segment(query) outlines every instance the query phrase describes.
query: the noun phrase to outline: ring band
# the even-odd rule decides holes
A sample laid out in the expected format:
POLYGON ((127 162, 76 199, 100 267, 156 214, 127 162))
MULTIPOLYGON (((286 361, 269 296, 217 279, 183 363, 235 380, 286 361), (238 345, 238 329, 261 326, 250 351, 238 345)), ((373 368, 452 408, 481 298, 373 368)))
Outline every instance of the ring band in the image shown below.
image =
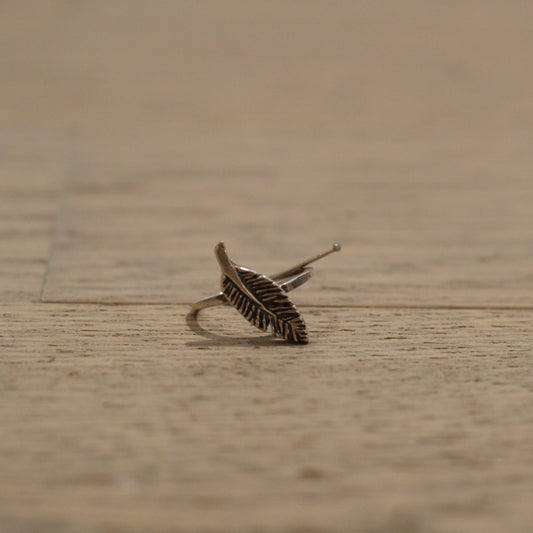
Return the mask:
POLYGON ((220 241, 215 248, 215 253, 222 272, 222 291, 217 294, 194 303, 191 307, 190 315, 196 317, 200 310, 210 307, 222 305, 233 305, 247 320, 260 329, 264 331, 270 327, 274 335, 291 342, 304 344, 308 342, 308 333, 303 318, 295 306, 286 294, 303 284, 310 279, 312 272, 310 264, 334 252, 340 251, 340 245, 335 243, 330 250, 317 255, 291 268, 268 277, 252 270, 238 265, 229 259, 224 243, 220 241))

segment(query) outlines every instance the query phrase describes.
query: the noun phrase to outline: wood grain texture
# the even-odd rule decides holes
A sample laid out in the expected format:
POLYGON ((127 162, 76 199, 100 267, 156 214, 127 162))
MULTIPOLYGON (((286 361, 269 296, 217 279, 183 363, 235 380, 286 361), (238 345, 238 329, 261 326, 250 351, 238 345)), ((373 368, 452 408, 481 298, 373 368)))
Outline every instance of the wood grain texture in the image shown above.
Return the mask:
MULTIPOLYGON (((44 298, 51 301, 191 302, 217 291, 218 271, 212 248, 221 239, 239 263, 266 274, 278 271, 329 247, 335 239, 344 245, 341 254, 316 265, 316 278, 297 292, 296 300, 306 304, 385 305, 533 306, 533 226, 529 223, 533 206, 533 188, 523 172, 505 179, 496 165, 479 177, 480 153, 456 153, 453 167, 447 160, 446 148, 422 142, 384 145, 369 156, 364 146, 342 163, 343 151, 332 147, 331 161, 310 155, 311 162, 299 166, 283 161, 269 173, 266 159, 255 170, 248 167, 225 169, 213 163, 213 171, 171 170, 159 173, 138 169, 138 174, 126 175, 110 166, 80 162, 81 177, 74 179, 68 193, 63 226, 59 230, 44 298)), ((313 154, 320 142, 293 143, 302 153, 313 154)), ((513 151, 522 149, 515 145, 506 155, 510 163, 513 151)), ((533 163, 528 155, 523 165, 533 163)), ((275 155, 269 164, 276 165, 275 155)))
POLYGON ((418 0, 372 6, 342 1, 332 10, 323 3, 276 2, 268 7, 242 2, 150 6, 142 1, 117 2, 112 5, 58 2, 52 9, 23 2, 2 5, 2 34, 10 46, 0 59, 9 72, 2 110, 7 124, 80 131, 78 161, 44 296, 46 300, 189 302, 210 293, 216 267, 209 253, 221 238, 244 264, 267 274, 339 240, 345 245, 343 264, 338 259, 323 269, 322 282, 303 293, 302 302, 371 305, 533 306, 531 143, 533 77, 526 67, 533 40, 528 24, 533 8, 527 4, 472 1, 443 6, 418 0))
POLYGON ((533 266, 532 99, 533 4, 512 0, 365 2, 208 0, 152 3, 143 0, 0 2, 0 253, 0 533, 252 532, 261 533, 531 533, 533 480, 532 349, 533 266), (212 247, 224 239, 234 261, 269 275, 340 242, 344 251, 317 264, 313 279, 291 295, 309 326, 310 345, 293 347, 259 333, 231 308, 202 310, 198 323, 186 322, 187 304, 218 291, 220 278, 212 247))
POLYGON ((198 336, 185 326, 185 306, 101 306, 45 304, 3 306, 1 401, 2 436, 0 453, 3 482, 0 489, 1 514, 23 524, 54 524, 55 531, 128 531, 133 530, 170 531, 179 523, 180 531, 292 531, 296 530, 345 531, 526 531, 531 519, 530 495, 533 488, 532 348, 531 316, 515 311, 346 310, 304 309, 312 342, 306 346, 289 345, 258 332, 229 307, 207 310, 201 324, 214 338, 198 336))

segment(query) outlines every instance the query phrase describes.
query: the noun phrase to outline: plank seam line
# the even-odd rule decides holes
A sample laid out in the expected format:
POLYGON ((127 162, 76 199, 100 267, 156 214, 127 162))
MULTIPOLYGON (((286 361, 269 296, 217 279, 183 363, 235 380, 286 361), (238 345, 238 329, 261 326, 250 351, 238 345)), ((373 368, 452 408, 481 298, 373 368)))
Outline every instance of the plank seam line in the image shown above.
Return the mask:
MULTIPOLYGON (((328 304, 298 304, 299 308, 347 309, 393 309, 448 310, 467 310, 522 311, 533 311, 533 306, 516 306, 494 305, 474 305, 470 306, 452 305, 428 305, 390 304, 377 304, 373 305, 367 304, 340 305, 328 304)), ((182 307, 184 306, 191 307, 191 302, 163 301, 143 301, 139 302, 127 301, 105 301, 83 300, 45 300, 41 299, 38 303, 49 304, 80 305, 119 306, 171 306, 182 307)))
POLYGON ((39 299, 40 303, 45 303, 45 293, 52 268, 52 264, 54 253, 59 237, 61 223, 64 218, 64 213, 66 209, 68 188, 70 179, 73 174, 74 163, 73 148, 77 135, 75 131, 70 130, 66 132, 65 146, 66 150, 63 171, 63 177, 59 201, 55 217, 51 227, 50 246, 40 292, 39 299))

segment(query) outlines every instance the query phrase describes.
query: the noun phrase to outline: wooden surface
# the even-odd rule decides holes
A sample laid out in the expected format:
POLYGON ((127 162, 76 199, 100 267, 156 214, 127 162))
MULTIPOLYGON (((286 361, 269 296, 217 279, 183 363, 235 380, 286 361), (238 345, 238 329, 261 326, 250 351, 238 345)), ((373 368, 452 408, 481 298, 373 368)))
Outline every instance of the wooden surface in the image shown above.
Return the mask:
POLYGON ((528 532, 532 530, 533 459, 533 191, 531 33, 532 6, 521 2, 216 2, 5 2, 1 4, 0 193, 0 532, 327 532, 528 532), (223 239, 235 261, 265 273, 279 271, 340 241, 344 250, 318 263, 312 280, 293 295, 309 326, 311 343, 293 347, 256 331, 230 308, 203 311, 198 324, 186 323, 189 303, 218 291, 219 275, 212 247, 223 239))

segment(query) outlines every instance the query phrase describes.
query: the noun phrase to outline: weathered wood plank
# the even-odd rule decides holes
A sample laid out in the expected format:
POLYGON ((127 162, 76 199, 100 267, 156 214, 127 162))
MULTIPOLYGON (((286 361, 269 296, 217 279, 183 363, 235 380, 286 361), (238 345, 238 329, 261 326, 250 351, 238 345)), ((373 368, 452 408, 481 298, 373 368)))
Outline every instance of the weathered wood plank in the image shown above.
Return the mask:
POLYGON ((335 2, 249 2, 245 0, 152 3, 140 1, 38 3, 24 0, 0 3, 0 37, 2 166, 0 288, 0 305, 0 528, 3 532, 250 531, 473 532, 531 532, 532 450, 531 310, 379 309, 375 306, 531 306, 533 292, 531 151, 533 71, 527 68, 533 46, 532 5, 522 2, 335 2), (219 275, 211 248, 225 238, 234 259, 268 274, 341 240, 345 250, 318 266, 315 279, 293 294, 310 327, 311 345, 297 348, 260 336, 231 309, 211 309, 200 316, 205 336, 191 333, 185 325, 185 305, 13 304, 38 298, 58 196, 57 169, 68 158, 70 179, 43 295, 44 300, 112 302, 186 302, 215 292, 219 275), (55 147, 54 137, 78 131, 76 147, 55 147), (332 309, 304 304, 346 305, 332 309))
POLYGON ((251 531, 297 531, 307 528, 328 531, 526 531, 531 518, 530 494, 533 488, 532 338, 530 313, 511 311, 364 310, 304 308, 312 340, 308 346, 290 346, 259 334, 231 309, 212 309, 201 318, 202 326, 218 339, 193 334, 185 324, 185 306, 125 306, 33 304, 3 306, 0 421, 2 426, 0 512, 12 526, 39 524, 39 530, 136 530, 171 531, 179 523, 180 531, 251 531))
POLYGON ((345 253, 322 267, 315 284, 302 290, 302 302, 377 305, 533 306, 531 144, 533 76, 526 67, 533 41, 529 25, 533 5, 516 2, 512 6, 475 0, 438 7, 421 0, 367 4, 340 1, 333 10, 324 3, 253 3, 242 1, 151 5, 141 1, 81 4, 59 1, 52 6, 17 1, 0 6, 1 68, 10 75, 2 82, 2 127, 79 130, 81 152, 44 295, 46 300, 140 301, 188 301, 210 293, 216 286, 217 272, 210 250, 221 237, 245 264, 269 272, 323 248, 334 238, 344 243, 345 253))
MULTIPOLYGON (((240 165, 224 167, 206 153, 207 167, 194 168, 194 159, 200 160, 200 142, 195 150, 175 156, 177 168, 157 171, 131 155, 141 166, 135 171, 122 168, 133 164, 119 160, 114 164, 82 160, 70 187, 43 297, 48 301, 191 302, 218 290, 219 272, 213 254, 214 244, 224 239, 234 260, 264 273, 276 272, 326 248, 336 239, 344 245, 342 253, 316 265, 316 279, 298 291, 297 300, 306 304, 385 305, 533 306, 533 226, 530 221, 533 204, 533 188, 525 169, 533 163, 530 154, 514 165, 514 175, 502 175, 502 165, 496 163, 480 176, 480 154, 449 144, 419 141, 361 145, 349 154, 349 143, 340 146, 332 141, 294 141, 294 150, 309 155, 308 163, 253 154, 240 165)), ((505 149, 505 159, 510 163, 524 147, 517 140, 505 149)))

